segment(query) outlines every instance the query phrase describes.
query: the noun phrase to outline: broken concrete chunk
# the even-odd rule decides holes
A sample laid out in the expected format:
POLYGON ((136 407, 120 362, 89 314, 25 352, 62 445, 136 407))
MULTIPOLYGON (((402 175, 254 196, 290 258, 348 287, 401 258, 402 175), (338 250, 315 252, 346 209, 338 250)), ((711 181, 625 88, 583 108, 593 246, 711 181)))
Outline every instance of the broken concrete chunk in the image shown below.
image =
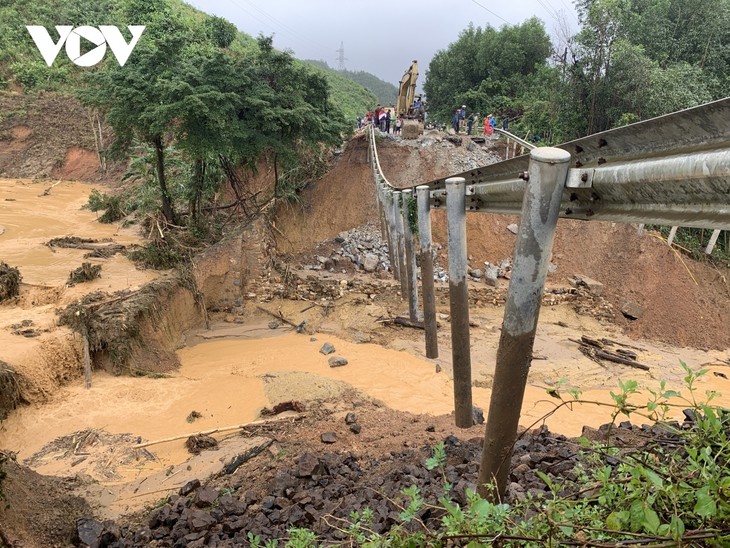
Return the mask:
POLYGON ((636 320, 640 318, 643 314, 644 310, 643 306, 633 301, 628 301, 622 306, 621 312, 625 317, 631 320, 636 320))
POLYGON ((321 353, 325 355, 327 355, 331 354, 335 352, 335 347, 329 343, 325 342, 319 351, 321 353))
POLYGON ((602 283, 583 275, 575 275, 576 283, 579 286, 583 286, 587 288, 592 295, 597 296, 601 296, 603 292, 604 286, 602 283))
POLYGON ((479 407, 475 406, 472 406, 472 411, 473 423, 474 425, 483 424, 484 422, 484 416, 483 409, 479 407))
POLYGON ((363 269, 367 272, 375 272, 379 263, 379 259, 376 255, 368 253, 363 257, 362 263, 363 269))
POLYGON ((486 284, 497 288, 498 282, 499 268, 491 263, 485 263, 485 270, 484 275, 486 284))
POLYGON ((348 362, 345 358, 338 356, 334 356, 330 358, 329 358, 328 362, 330 367, 339 367, 344 366, 348 364, 348 362))

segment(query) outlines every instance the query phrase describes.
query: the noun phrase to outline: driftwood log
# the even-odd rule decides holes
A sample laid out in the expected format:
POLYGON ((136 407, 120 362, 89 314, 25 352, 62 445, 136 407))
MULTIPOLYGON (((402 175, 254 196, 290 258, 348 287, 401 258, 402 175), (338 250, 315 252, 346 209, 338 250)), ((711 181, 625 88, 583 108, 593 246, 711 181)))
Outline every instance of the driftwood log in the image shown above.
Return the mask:
MULTIPOLYGON (((416 321, 412 320, 408 317, 402 316, 397 316, 388 318, 382 317, 375 321, 385 325, 399 325, 404 327, 408 327, 418 329, 425 330, 425 326, 423 321, 416 321)), ((437 327, 440 327, 440 325, 437 321, 437 327)))
MULTIPOLYGON (((636 361, 637 355, 634 351, 619 348, 614 352, 606 348, 607 345, 618 345, 625 346, 620 343, 606 339, 598 340, 583 335, 580 340, 570 338, 569 340, 579 345, 580 351, 588 357, 599 363, 599 360, 604 360, 624 365, 649 372, 651 367, 636 361)), ((637 347, 629 347, 631 348, 638 349, 637 347)))
POLYGON ((287 319, 283 315, 280 311, 276 312, 271 311, 263 307, 257 305, 257 309, 292 327, 299 328, 302 324, 297 324, 292 321, 287 319))
POLYGON ((228 432, 243 429, 252 426, 266 425, 287 420, 298 420, 304 417, 306 415, 299 415, 292 417, 278 417, 274 419, 261 420, 239 425, 217 428, 199 432, 179 435, 151 441, 136 444, 132 446, 132 449, 139 449, 158 444, 189 438, 192 436, 207 436, 216 433, 228 432))
POLYGON ((126 252, 126 246, 114 242, 110 240, 99 240, 72 236, 68 237, 55 238, 49 241, 46 245, 53 251, 55 247, 65 248, 87 250, 91 252, 88 256, 100 258, 107 258, 112 256, 117 253, 122 253, 126 252))

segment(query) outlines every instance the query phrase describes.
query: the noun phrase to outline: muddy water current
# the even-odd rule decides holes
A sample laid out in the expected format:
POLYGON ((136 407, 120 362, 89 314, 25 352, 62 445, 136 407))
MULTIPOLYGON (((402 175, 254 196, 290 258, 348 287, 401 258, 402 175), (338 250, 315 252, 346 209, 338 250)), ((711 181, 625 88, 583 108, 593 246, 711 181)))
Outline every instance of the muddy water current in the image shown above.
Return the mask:
MULTIPOLYGON (((24 180, 0 180, 0 259, 12 266, 21 268, 24 283, 50 286, 63 285, 78 259, 83 257, 84 251, 73 249, 51 248, 45 244, 52 238, 67 236, 99 239, 113 238, 116 243, 125 244, 140 242, 134 228, 121 229, 119 224, 102 224, 97 221, 97 214, 82 208, 87 202, 92 186, 80 183, 64 182, 55 185, 49 182, 37 183, 24 180)), ((102 276, 118 283, 136 283, 135 270, 128 261, 118 258, 110 262, 105 262, 102 276)))
MULTIPOLYGON (((129 433, 144 440, 154 440, 255 421, 262 407, 289 400, 309 401, 336 397, 349 385, 392 408, 416 413, 447 414, 453 410, 453 384, 446 371, 437 373, 433 362, 410 354, 370 344, 354 344, 330 335, 313 337, 291 333, 276 337, 254 338, 263 328, 242 326, 238 336, 229 333, 230 338, 201 343, 178 352, 183 367, 167 379, 116 377, 101 373, 95 374, 91 390, 84 389, 80 377, 60 390, 46 403, 23 408, 15 412, 0 428, 0 445, 18 452, 21 458, 26 458, 57 437, 89 428, 103 429, 111 433, 129 433), (335 345, 336 354, 349 360, 346 366, 333 368, 328 365, 328 358, 318 351, 325 341, 335 345), (203 416, 192 425, 185 419, 195 410, 203 416)), ((579 435, 583 425, 597 426, 607 421, 609 409, 587 404, 562 409, 546 421, 552 430, 569 435, 579 435)), ((528 386, 521 423, 527 427, 553 409, 556 401, 547 396, 544 387, 528 386)), ((180 463, 188 457, 181 441, 158 444, 151 448, 159 459, 158 466, 180 463)), ((474 387, 474 405, 488 409, 490 389, 474 387)), ((583 399, 609 403, 611 399, 608 390, 586 390, 583 399)), ((49 473, 64 473, 63 466, 51 460, 38 471, 49 473)), ((702 385, 702 392, 717 385, 710 376, 702 385)))

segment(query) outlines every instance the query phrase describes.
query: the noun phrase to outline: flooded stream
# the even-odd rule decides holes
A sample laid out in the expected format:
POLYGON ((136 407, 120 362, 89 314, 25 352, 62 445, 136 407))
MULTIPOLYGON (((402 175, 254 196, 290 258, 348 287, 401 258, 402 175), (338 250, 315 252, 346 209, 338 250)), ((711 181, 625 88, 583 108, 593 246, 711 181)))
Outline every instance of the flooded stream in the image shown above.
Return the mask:
MULTIPOLYGON (((155 440, 248 423, 257 419, 262 408, 287 400, 314 401, 336 398, 349 386, 393 409, 437 415, 453 412, 453 387, 448 346, 443 344, 441 360, 424 359, 420 341, 397 341, 388 348, 369 343, 356 344, 329 333, 297 334, 286 328, 272 330, 260 319, 242 325, 218 324, 212 330, 188 334, 188 343, 177 351, 182 368, 162 378, 118 377, 95 371, 90 391, 84 388, 78 355, 67 356, 67 383, 58 389, 48 388, 44 400, 19 409, 0 425, 0 447, 17 452, 19 461, 27 459, 57 438, 88 429, 102 430, 112 434, 130 434, 136 440, 155 440), (342 367, 329 367, 327 357, 318 351, 328 341, 348 363, 342 367), (193 410, 202 416, 192 424, 187 420, 193 410)), ((96 223, 96 214, 82 208, 92 188, 80 183, 60 183, 44 193, 52 184, 0 180, 0 259, 21 269, 24 284, 57 290, 56 300, 36 306, 26 300, 22 306, 0 305, 0 358, 12 364, 39 351, 41 342, 11 334, 9 325, 30 316, 55 333, 55 307, 78 298, 81 294, 99 289, 110 292, 139 286, 155 277, 154 273, 138 270, 122 255, 103 261, 102 278, 82 287, 63 288, 69 272, 81 264, 83 251, 48 248, 47 240, 65 235, 110 239, 126 245, 140 240, 134 229, 96 223)), ((611 403, 611 396, 605 382, 627 376, 656 387, 660 378, 668 378, 672 388, 682 388, 682 372, 677 361, 680 356, 695 366, 718 359, 721 354, 648 345, 645 357, 660 373, 648 375, 611 366, 610 371, 576 355, 575 348, 566 342, 569 334, 554 325, 568 314, 552 307, 544 311, 536 347, 548 360, 534 362, 523 407, 522 426, 535 425, 560 402, 548 396, 545 388, 565 377, 569 386, 583 387, 583 399, 611 403)), ((493 370, 501 311, 494 308, 481 330, 474 329, 474 404, 486 410, 489 404, 489 370, 493 370)), ((152 446, 153 458, 119 468, 111 485, 136 480, 186 462, 189 456, 181 439, 152 446)), ((587 404, 563 408, 546 420, 551 430, 571 436, 580 435, 583 425, 597 426, 608 421, 610 408, 587 404)), ((33 465, 41 473, 64 475, 87 472, 90 461, 72 464, 51 454, 33 465)), ((730 394, 722 367, 713 367, 700 383, 701 392, 712 389, 730 394)), ((600 325, 582 320, 568 313, 583 329, 602 330, 600 325)), ((730 398, 724 396, 717 402, 730 406, 730 398)), ((444 328, 441 339, 449 339, 444 328)), ((636 401, 647 401, 647 393, 636 401)))

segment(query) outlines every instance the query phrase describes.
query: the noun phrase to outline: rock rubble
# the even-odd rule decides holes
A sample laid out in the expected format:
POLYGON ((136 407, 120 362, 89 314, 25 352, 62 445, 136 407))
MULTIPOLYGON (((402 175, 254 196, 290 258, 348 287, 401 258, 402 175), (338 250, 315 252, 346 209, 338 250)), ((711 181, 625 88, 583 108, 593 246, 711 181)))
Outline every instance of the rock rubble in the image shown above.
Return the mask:
MULTIPOLYGON (((321 540, 336 542, 346 540, 341 521, 350 519, 350 512, 371 508, 374 513, 371 529, 382 533, 401 521, 399 514, 408 503, 402 491, 416 484, 428 504, 437 505, 447 481, 451 486, 450 495, 462 505, 466 503, 466 490, 476 488, 481 439, 463 440, 451 435, 444 440, 447 458, 442 468, 428 470, 423 463, 431 452, 431 447, 405 448, 378 460, 358 457, 348 452, 303 452, 292 466, 271 470, 265 492, 257 492, 246 488, 247 481, 243 477, 232 492, 215 490, 196 481, 183 487, 178 494, 168 497, 165 504, 149 513, 146 524, 138 528, 120 527, 111 521, 100 522, 87 517, 77 523, 80 546, 193 548, 207 546, 230 547, 248 545, 248 534, 258 535, 262 539, 286 538, 291 527, 306 527, 315 532, 321 540)), ((540 470, 555 478, 557 474, 569 474, 577 461, 577 454, 564 444, 566 438, 541 429, 518 440, 513 461, 510 496, 517 498, 545 493, 547 488, 535 471, 540 470)), ((440 512, 424 509, 419 517, 436 531, 439 527, 440 512)), ((324 444, 337 444, 337 437, 331 432, 324 432, 321 437, 324 444)))

